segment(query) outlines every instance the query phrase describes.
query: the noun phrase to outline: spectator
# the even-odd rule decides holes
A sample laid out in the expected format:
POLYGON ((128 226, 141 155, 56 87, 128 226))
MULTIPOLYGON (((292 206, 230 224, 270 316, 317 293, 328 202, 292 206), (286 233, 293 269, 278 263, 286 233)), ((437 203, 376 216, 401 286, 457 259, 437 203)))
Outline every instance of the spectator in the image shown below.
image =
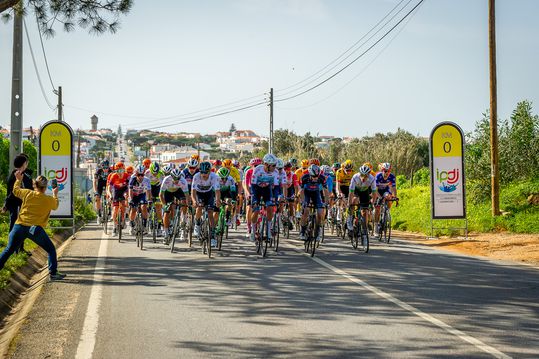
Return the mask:
POLYGON ((63 279, 66 275, 57 271, 57 255, 54 245, 47 234, 44 229, 49 219, 50 211, 58 208, 58 187, 54 188, 52 197, 45 194, 48 184, 48 180, 43 176, 38 176, 34 181, 34 190, 26 189, 22 189, 23 172, 19 170, 15 172, 16 180, 13 189, 13 195, 21 199, 22 203, 18 218, 9 234, 9 239, 8 244, 0 256, 0 269, 3 268, 8 259, 26 238, 30 239, 40 246, 48 253, 49 265, 49 272, 51 280, 63 279))
MULTIPOLYGON (((22 153, 14 158, 14 165, 15 169, 12 171, 8 179, 7 186, 7 190, 5 202, 2 212, 9 211, 10 213, 10 225, 9 230, 11 231, 17 219, 22 201, 13 194, 13 187, 16 180, 15 176, 15 172, 19 170, 23 172, 22 188, 31 189, 33 188, 32 177, 32 170, 27 168, 28 164, 28 155, 22 153)), ((28 256, 32 254, 24 249, 24 240, 18 249, 17 247, 15 252, 24 251, 28 256)))

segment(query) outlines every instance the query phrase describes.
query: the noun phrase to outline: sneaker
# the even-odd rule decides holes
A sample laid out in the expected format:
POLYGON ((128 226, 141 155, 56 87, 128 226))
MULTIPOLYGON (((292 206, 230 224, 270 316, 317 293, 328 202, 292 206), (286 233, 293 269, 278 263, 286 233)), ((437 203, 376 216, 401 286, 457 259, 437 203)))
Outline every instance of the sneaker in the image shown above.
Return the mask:
POLYGON ((316 241, 319 241, 317 242, 321 241, 322 237, 322 231, 320 230, 316 239, 316 241))
POLYGON ((217 240, 213 238, 211 240, 211 245, 212 247, 216 247, 217 245, 217 240))
POLYGON ((194 230, 194 235, 198 237, 199 235, 200 237, 200 225, 195 225, 194 230))
POLYGON ((53 274, 51 272, 50 276, 50 280, 61 280, 65 278, 66 276, 66 274, 61 273, 57 271, 57 272, 53 274))

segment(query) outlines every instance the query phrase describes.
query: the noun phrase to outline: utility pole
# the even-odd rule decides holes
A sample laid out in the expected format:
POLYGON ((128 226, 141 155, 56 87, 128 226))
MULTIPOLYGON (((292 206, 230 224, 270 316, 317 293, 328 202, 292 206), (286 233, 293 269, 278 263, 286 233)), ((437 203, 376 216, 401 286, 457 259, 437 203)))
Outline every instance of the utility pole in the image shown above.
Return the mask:
POLYGON ((23 35, 22 28, 23 20, 22 15, 16 8, 14 19, 13 51, 12 72, 12 87, 11 110, 10 148, 9 149, 9 163, 10 173, 13 168, 13 163, 14 159, 22 150, 22 133, 23 87, 23 69, 22 65, 23 59, 23 35))
POLYGON ((499 171, 497 119, 497 90, 496 67, 496 48, 495 25, 495 0, 489 0, 489 61, 490 83, 490 134, 491 156, 491 187, 492 209, 492 215, 497 217, 500 213, 499 202, 499 171))
POLYGON ((270 91, 270 125, 269 144, 269 153, 273 153, 273 88, 271 88, 270 91))
POLYGON ((77 156, 77 160, 76 167, 79 168, 80 168, 80 152, 81 154, 80 147, 80 129, 78 129, 77 133, 78 137, 77 156))
POLYGON ((58 121, 61 122, 62 122, 63 118, 63 112, 62 93, 62 87, 60 86, 58 86, 58 92, 57 90, 58 98, 58 121))

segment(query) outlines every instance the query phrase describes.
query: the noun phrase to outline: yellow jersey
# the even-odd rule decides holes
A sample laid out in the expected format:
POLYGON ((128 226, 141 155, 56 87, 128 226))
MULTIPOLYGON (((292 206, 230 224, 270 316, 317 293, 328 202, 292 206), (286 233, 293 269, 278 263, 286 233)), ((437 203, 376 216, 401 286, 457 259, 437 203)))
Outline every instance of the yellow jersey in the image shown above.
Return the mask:
POLYGON ((354 174, 352 170, 350 173, 346 173, 343 168, 339 169, 338 169, 336 173, 336 180, 339 185, 350 186, 350 183, 352 178, 354 174))
POLYGON ((233 178, 237 185, 241 183, 241 176, 238 169, 236 167, 230 166, 232 167, 228 168, 230 172, 230 176, 233 178))

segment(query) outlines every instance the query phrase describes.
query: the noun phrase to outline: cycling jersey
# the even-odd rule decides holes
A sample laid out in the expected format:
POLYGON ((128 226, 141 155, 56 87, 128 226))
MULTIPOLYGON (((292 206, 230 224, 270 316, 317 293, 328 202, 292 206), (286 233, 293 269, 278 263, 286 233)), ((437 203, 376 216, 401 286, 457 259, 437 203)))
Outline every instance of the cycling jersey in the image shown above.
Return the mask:
POLYGON ((94 174, 94 179, 98 181, 99 184, 106 184, 108 176, 109 176, 110 172, 109 170, 106 171, 101 168, 100 168, 96 170, 94 174))
POLYGON ((189 172, 189 168, 186 168, 182 170, 183 177, 184 177, 188 184, 189 189, 191 189, 192 182, 193 178, 198 171, 198 167, 197 169, 195 169, 194 173, 189 172))
POLYGON ((254 168, 251 167, 246 170, 244 178, 244 184, 246 188, 250 188, 251 186, 253 172, 254 168))
POLYGON ((154 186, 161 185, 162 182, 165 176, 163 172, 164 171, 159 170, 157 174, 153 174, 149 169, 145 171, 145 178, 146 176, 149 180, 151 185, 154 186))
POLYGON ((295 173, 291 171, 287 173, 286 174, 286 180, 285 185, 287 188, 294 187, 298 185, 298 179, 295 173))
POLYGON ((169 176, 164 177, 163 182, 162 181, 160 192, 176 192, 180 189, 181 189, 183 193, 188 191, 188 186, 186 180, 182 177, 181 176, 178 180, 174 180, 174 179, 171 175, 167 175, 169 176))
POLYGON ((325 177, 321 175, 316 178, 311 177, 309 174, 304 174, 301 180, 301 188, 305 191, 320 192, 323 188, 327 188, 327 185, 325 177))
POLYGON ((331 192, 333 192, 334 181, 332 176, 323 174, 325 175, 321 175, 325 177, 328 191, 331 192))
POLYGON ((220 190, 219 177, 214 173, 210 171, 208 178, 205 180, 202 178, 201 173, 197 173, 193 178, 192 183, 192 188, 198 192, 207 192, 220 190))
POLYGON ((370 188, 371 192, 376 190, 376 182, 375 178, 371 175, 369 174, 364 180, 360 177, 359 173, 356 173, 353 177, 350 184, 349 191, 351 192, 358 191, 356 192, 361 192, 368 191, 370 188))
POLYGON ((136 196, 142 194, 151 189, 150 180, 150 179, 146 177, 141 177, 143 178, 141 182, 139 182, 137 177, 138 176, 134 175, 130 178, 129 183, 129 188, 134 196, 136 196))
POLYGON ((265 166, 262 164, 254 168, 252 176, 251 185, 256 185, 262 188, 272 186, 279 186, 279 172, 275 169, 269 173, 265 170, 265 166))
POLYGON ((235 192, 237 191, 236 184, 235 180, 230 176, 228 176, 228 177, 224 179, 220 178, 219 181, 220 188, 221 192, 225 192, 230 191, 235 192))
POLYGON ((119 173, 113 173, 110 177, 109 181, 109 185, 115 190, 123 189, 127 189, 128 181, 130 177, 127 173, 124 173, 120 175, 119 173))
POLYGON ((338 169, 336 173, 336 178, 337 182, 339 185, 350 186, 350 183, 352 178, 354 174, 353 171, 350 171, 350 173, 346 173, 344 169, 342 168, 340 169, 338 169))
POLYGON ((240 173, 238 169, 232 166, 229 168, 228 168, 230 172, 230 175, 236 183, 240 183, 241 179, 241 177, 240 173))
POLYGON ((391 187, 396 187, 396 180, 395 176, 391 173, 389 174, 387 179, 385 179, 382 172, 380 172, 375 176, 376 182, 376 186, 378 187, 378 191, 381 193, 385 192, 389 192, 391 187))

